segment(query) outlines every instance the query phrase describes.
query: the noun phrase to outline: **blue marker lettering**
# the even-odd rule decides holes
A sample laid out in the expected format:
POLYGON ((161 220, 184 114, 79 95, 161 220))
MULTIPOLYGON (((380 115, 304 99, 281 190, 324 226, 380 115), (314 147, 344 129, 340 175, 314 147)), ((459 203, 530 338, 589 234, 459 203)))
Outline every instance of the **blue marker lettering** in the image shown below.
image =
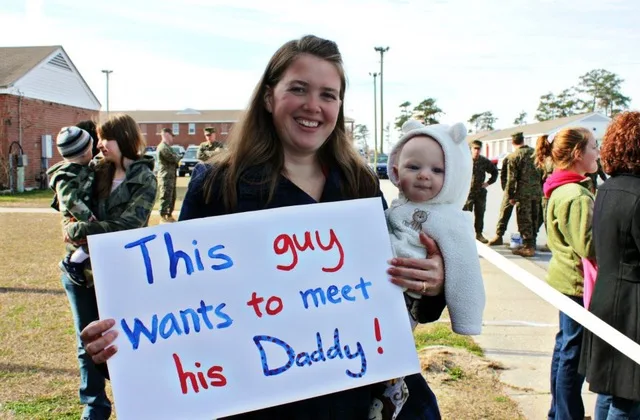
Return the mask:
POLYGON ((148 248, 146 246, 146 242, 153 240, 158 236, 154 234, 151 235, 125 245, 124 248, 129 249, 139 246, 141 250, 146 270, 147 282, 152 285, 154 281, 153 277, 153 273, 151 261, 149 254, 148 248))
POLYGON ((216 307, 215 312, 216 316, 217 316, 225 321, 216 325, 216 328, 221 329, 226 328, 232 325, 233 321, 231 317, 227 314, 222 311, 222 309, 227 305, 224 303, 222 303, 216 307))
POLYGON ((217 254, 216 251, 224 249, 224 245, 217 245, 211 248, 210 248, 208 252, 208 256, 213 259, 220 259, 225 261, 225 263, 219 264, 215 264, 211 266, 213 270, 221 270, 231 268, 234 264, 231 258, 227 255, 221 253, 217 254))
POLYGON ((170 272, 171 278, 176 278, 177 272, 177 266, 180 259, 184 260, 188 276, 192 274, 194 270, 192 261, 188 254, 181 250, 175 251, 174 250, 171 236, 167 231, 164 235, 165 242, 170 264, 170 272))
POLYGON ((158 326, 158 317, 154 314, 152 318, 151 332, 140 319, 134 317, 134 327, 132 332, 125 319, 121 319, 121 326, 132 345, 134 350, 138 348, 139 346, 141 334, 147 337, 147 338, 152 344, 156 342, 157 338, 158 326))

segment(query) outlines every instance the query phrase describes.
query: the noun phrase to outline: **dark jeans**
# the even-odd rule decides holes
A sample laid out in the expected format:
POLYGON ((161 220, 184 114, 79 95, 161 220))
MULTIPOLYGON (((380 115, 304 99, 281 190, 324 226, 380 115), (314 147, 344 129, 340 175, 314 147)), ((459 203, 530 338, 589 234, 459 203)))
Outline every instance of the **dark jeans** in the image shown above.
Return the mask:
POLYGON ((469 195, 468 199, 463 209, 465 211, 469 211, 474 213, 474 226, 476 234, 482 234, 484 226, 484 218, 486 207, 487 190, 483 188, 479 191, 473 192, 475 193, 469 195))
POLYGON ((421 374, 416 374, 405 377, 405 381, 410 392, 407 400, 396 420, 441 420, 441 417, 436 397, 421 374))
MULTIPOLYGON (((551 407, 548 413, 548 420, 583 420, 585 411, 581 393, 585 377, 578 373, 578 368, 582 343, 583 329, 582 325, 563 313, 559 312, 559 331, 557 335, 552 358, 551 373, 551 392, 552 398, 551 407)), ((583 307, 583 297, 567 296, 583 307)))
POLYGON ((640 402, 617 397, 610 396, 599 394, 596 401, 595 410, 595 420, 640 420, 640 402))
POLYGON ((96 368, 91 358, 86 352, 80 339, 80 332, 91 322, 98 319, 98 312, 94 288, 88 288, 75 285, 63 274, 61 281, 68 297, 73 317, 77 340, 77 353, 80 370, 80 383, 79 392, 80 402, 85 405, 83 417, 93 420, 105 420, 109 418, 111 413, 111 404, 105 393, 105 378, 96 368))

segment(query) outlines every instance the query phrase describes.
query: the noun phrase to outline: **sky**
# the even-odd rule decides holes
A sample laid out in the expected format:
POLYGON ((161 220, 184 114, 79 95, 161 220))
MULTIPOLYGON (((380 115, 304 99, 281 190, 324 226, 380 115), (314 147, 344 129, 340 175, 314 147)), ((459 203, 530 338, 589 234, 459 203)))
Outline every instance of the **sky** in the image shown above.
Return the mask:
MULTIPOLYGON (((490 111, 498 118, 495 128, 508 128, 521 111, 528 113, 527 122, 533 122, 540 96, 577 85, 581 74, 601 67, 623 78, 622 93, 632 98, 631 109, 640 108, 640 24, 640 0, 271 0, 1 0, 0 5, 0 46, 62 45, 104 108, 106 104, 106 81, 102 69, 111 69, 109 99, 111 110, 155 109, 244 109, 271 55, 285 42, 309 33, 336 41, 343 55, 348 81, 345 103, 345 114, 368 127, 374 139, 374 81, 370 73, 380 71, 380 54, 373 49, 378 46, 390 48, 384 55, 384 122, 393 124, 403 102, 408 101, 414 105, 431 96, 444 112, 441 123, 465 122, 475 113, 490 111)), ((378 83, 378 112, 380 88, 378 83)))

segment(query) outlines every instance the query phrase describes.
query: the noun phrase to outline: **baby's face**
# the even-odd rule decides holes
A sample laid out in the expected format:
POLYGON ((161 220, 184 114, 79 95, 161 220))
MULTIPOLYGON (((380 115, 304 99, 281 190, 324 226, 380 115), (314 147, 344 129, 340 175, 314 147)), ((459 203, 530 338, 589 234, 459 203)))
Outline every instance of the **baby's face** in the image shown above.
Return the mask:
POLYGON ((424 136, 416 136, 407 142, 401 150, 397 166, 392 167, 397 176, 399 181, 399 188, 410 201, 419 202, 424 202, 432 199, 440 192, 443 186, 445 174, 444 157, 444 153, 439 143, 430 137, 424 136))

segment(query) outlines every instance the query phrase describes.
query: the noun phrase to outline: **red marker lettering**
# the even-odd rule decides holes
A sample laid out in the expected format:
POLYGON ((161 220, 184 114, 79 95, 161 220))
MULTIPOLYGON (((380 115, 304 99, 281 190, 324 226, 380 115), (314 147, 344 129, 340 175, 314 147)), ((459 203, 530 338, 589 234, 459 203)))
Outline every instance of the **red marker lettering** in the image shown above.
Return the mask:
MULTIPOLYGON (((288 265, 280 264, 276 266, 279 270, 285 271, 289 271, 295 268, 299 262, 298 252, 304 252, 308 250, 314 251, 315 249, 312 234, 309 230, 304 233, 304 242, 301 244, 295 233, 292 237, 287 234, 281 234, 276 237, 273 244, 274 252, 278 255, 291 254, 291 261, 288 265)), ((339 254, 339 259, 336 265, 332 267, 322 267, 322 271, 327 272, 335 272, 341 269, 344 264, 344 252, 341 244, 334 230, 330 228, 329 233, 329 239, 326 245, 322 242, 319 231, 315 231, 315 244, 323 251, 330 251, 336 248, 339 254)))

